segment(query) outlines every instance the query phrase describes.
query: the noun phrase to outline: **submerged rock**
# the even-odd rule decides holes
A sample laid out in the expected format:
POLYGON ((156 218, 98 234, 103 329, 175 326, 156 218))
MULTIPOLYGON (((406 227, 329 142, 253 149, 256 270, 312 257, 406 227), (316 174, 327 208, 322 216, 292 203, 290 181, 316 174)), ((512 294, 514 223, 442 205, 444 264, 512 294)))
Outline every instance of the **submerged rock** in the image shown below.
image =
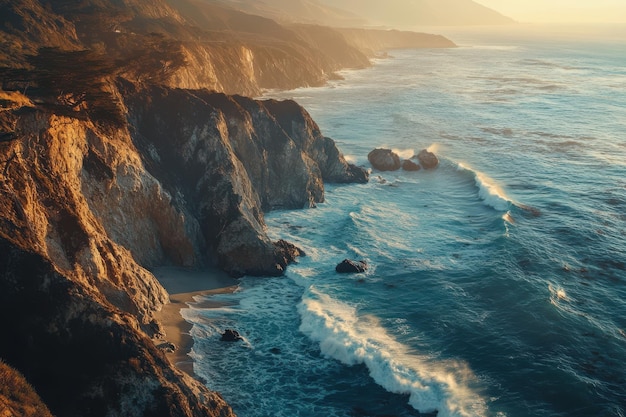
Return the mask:
POLYGON ((417 156, 421 166, 425 169, 433 169, 437 167, 439 163, 439 161, 436 155, 426 149, 422 149, 417 156))
POLYGON ((367 262, 362 260, 361 261, 357 261, 346 259, 344 259, 341 263, 336 266, 336 272, 341 273, 361 273, 365 272, 368 268, 367 262))
POLYGON ((391 150, 379 148, 372 151, 368 154, 368 159, 374 168, 381 171, 393 171, 398 170, 401 166, 400 158, 396 153, 391 150))
POLYGON ((220 340, 226 342, 233 342, 240 341, 244 340, 242 336, 235 330, 230 329, 226 329, 222 335, 220 340))

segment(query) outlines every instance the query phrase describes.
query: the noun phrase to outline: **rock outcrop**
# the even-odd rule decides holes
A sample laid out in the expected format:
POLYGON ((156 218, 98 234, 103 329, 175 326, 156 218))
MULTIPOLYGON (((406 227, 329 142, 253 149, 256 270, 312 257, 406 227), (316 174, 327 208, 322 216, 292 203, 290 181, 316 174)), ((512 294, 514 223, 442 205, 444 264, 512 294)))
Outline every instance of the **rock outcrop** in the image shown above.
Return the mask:
POLYGON ((407 159, 402 162, 402 169, 406 171, 417 171, 421 170, 421 166, 415 162, 411 159, 407 159))
POLYGON ((391 150, 387 149, 379 149, 372 150, 368 155, 368 159, 372 166, 376 169, 380 171, 393 171, 397 170, 401 167, 401 163, 400 158, 396 153, 391 150))
POLYGON ((226 342, 235 342, 244 340, 242 336, 236 330, 230 329, 226 329, 222 334, 220 340, 226 342))
POLYGON ((128 89, 129 112, 135 131, 133 135, 135 145, 140 149, 149 172, 176 195, 173 204, 190 219, 194 219, 189 242, 200 242, 194 246, 196 252, 206 251, 208 259, 233 275, 282 275, 287 264, 298 252, 293 248, 270 241, 264 230, 263 211, 309 207, 324 201, 324 182, 367 182, 367 171, 346 162, 333 141, 323 136, 318 127, 305 110, 294 102, 262 101, 199 90, 192 92, 156 87, 145 90, 128 89))
POLYGON ((367 271, 368 267, 367 262, 362 260, 360 261, 356 261, 348 259, 344 259, 342 262, 337 265, 335 269, 337 273, 347 274, 352 273, 363 273, 367 271))
POLYGON ((436 168, 439 163, 439 161, 436 155, 426 149, 421 150, 420 152, 409 159, 401 161, 399 155, 388 149, 375 149, 368 154, 368 159, 374 169, 381 171, 395 171, 401 168, 406 171, 418 171, 423 168, 428 170, 436 168), (419 164, 415 162, 415 160, 419 161, 419 164))
POLYGON ((421 166, 425 169, 433 169, 437 167, 439 163, 439 161, 436 155, 426 149, 424 149, 419 152, 417 156, 416 156, 419 161, 421 166))

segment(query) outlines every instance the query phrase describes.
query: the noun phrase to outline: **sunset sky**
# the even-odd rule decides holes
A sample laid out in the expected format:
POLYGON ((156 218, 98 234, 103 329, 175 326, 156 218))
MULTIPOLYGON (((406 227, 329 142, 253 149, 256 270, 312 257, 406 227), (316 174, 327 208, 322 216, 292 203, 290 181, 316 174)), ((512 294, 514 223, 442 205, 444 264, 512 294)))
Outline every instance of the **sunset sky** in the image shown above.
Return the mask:
POLYGON ((475 0, 481 4, 494 9, 521 22, 562 23, 591 22, 596 23, 601 22, 612 23, 617 22, 626 24, 626 0, 475 0))

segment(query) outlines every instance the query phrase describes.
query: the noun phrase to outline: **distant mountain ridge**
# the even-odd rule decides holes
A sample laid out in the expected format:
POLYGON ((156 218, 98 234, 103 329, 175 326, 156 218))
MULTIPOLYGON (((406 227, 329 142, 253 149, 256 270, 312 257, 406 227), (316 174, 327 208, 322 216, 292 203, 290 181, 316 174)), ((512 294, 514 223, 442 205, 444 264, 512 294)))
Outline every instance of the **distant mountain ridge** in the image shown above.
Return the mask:
POLYGON ((368 24, 367 19, 354 12, 335 6, 333 2, 322 3, 317 0, 267 0, 263 1, 253 0, 198 0, 205 3, 225 5, 244 12, 267 17, 282 22, 312 23, 335 27, 352 26, 363 26, 368 24))
POLYGON ((489 25, 512 24, 514 20, 499 13, 472 0, 388 0, 384 2, 373 0, 320 0, 320 2, 347 10, 358 10, 360 15, 371 21, 375 24, 406 27, 415 26, 438 26, 489 25))
POLYGON ((384 2, 376 0, 266 0, 262 1, 248 0, 198 0, 206 3, 226 5, 245 12, 259 15, 286 22, 314 23, 337 27, 388 26, 393 27, 433 26, 492 25, 512 24, 514 20, 499 13, 472 0, 388 0, 384 2))

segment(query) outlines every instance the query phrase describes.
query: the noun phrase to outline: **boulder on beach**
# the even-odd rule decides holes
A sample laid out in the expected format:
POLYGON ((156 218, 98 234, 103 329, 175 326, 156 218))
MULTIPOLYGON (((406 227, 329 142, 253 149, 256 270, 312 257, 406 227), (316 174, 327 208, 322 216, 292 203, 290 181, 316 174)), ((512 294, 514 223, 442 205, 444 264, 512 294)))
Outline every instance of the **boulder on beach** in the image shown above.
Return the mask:
POLYGON ((421 166, 425 169, 433 169, 437 167, 439 163, 439 161, 436 155, 426 149, 421 150, 417 156, 421 166))
POLYGON ((362 260, 361 261, 357 261, 346 259, 344 259, 341 263, 336 266, 336 272, 341 273, 361 273, 365 272, 368 268, 367 262, 362 260))
POLYGON ((410 159, 408 159, 403 161, 402 165, 402 169, 406 171, 419 171, 422 167, 417 163, 410 159))
POLYGON ((377 148, 372 151, 368 154, 368 159, 372 166, 376 169, 380 171, 394 171, 399 169, 401 165, 400 157, 394 152, 392 150, 386 149, 377 148))
POLYGON ((220 340, 222 341, 229 342, 234 342, 244 340, 242 336, 235 330, 230 329, 226 329, 222 335, 220 340))

